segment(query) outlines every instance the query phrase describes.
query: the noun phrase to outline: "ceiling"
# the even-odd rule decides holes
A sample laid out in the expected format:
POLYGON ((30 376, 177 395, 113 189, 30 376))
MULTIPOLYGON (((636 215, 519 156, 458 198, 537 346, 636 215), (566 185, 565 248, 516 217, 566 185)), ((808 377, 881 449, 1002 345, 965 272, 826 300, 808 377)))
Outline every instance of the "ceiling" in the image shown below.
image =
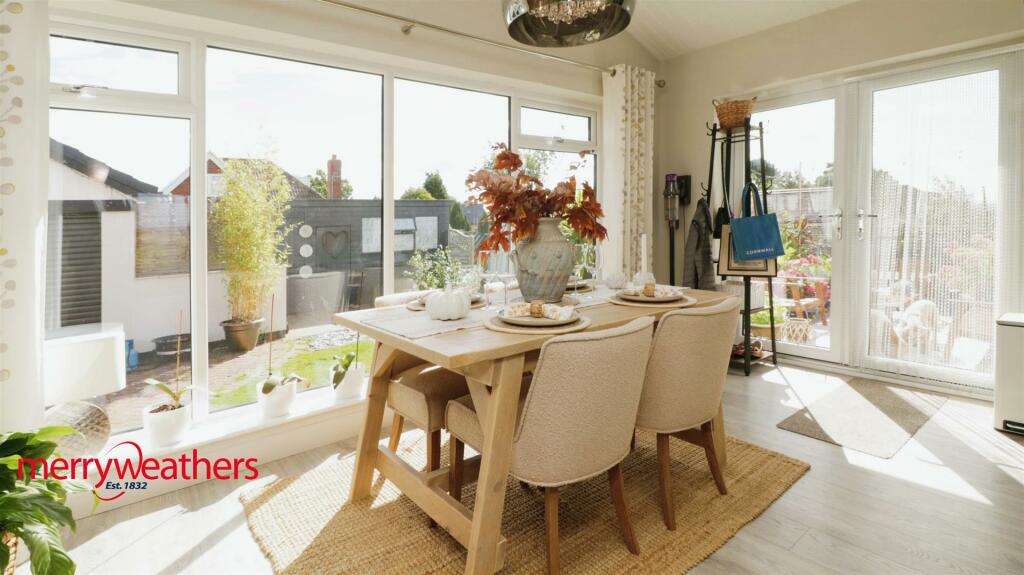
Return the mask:
MULTIPOLYGON (((850 3, 856 0, 638 0, 633 21, 626 31, 659 60, 667 60, 686 53, 800 19, 850 3)), ((394 14, 417 19, 506 43, 512 43, 502 23, 502 0, 347 0, 394 14)))
POLYGON ((627 31, 659 60, 667 60, 683 54, 738 38, 839 7, 856 0, 637 0, 633 21, 627 31))

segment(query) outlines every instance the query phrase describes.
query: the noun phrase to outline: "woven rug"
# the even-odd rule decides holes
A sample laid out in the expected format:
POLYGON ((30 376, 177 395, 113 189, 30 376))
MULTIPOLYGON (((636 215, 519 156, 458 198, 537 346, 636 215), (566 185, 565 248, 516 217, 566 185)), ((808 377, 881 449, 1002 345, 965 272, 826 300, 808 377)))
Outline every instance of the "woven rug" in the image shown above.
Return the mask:
POLYGON ((777 424, 779 428, 883 458, 892 458, 926 422, 939 411, 946 401, 946 397, 928 392, 861 378, 854 378, 777 424))
MULTIPOLYGON (((719 496, 706 463, 703 449, 675 440, 671 441, 677 530, 666 531, 660 513, 654 435, 639 433, 636 450, 623 462, 628 505, 642 555, 632 556, 625 547, 618 527, 605 475, 563 488, 560 509, 561 562, 564 573, 683 573, 710 555, 774 502, 810 468, 807 464, 730 437, 726 478, 730 494, 719 496)), ((466 551, 441 528, 428 528, 425 515, 390 483, 378 478, 374 485, 374 497, 355 503, 347 502, 354 458, 350 456, 324 464, 300 476, 282 479, 240 496, 251 532, 276 573, 300 574, 315 573, 390 574, 463 573, 466 551)), ((544 573, 546 568, 543 490, 526 488, 510 480, 501 532, 510 540, 502 573, 544 573)), ((422 437, 407 433, 399 452, 405 460, 423 467, 426 447, 422 437)), ((472 505, 475 483, 465 488, 463 500, 472 505)))

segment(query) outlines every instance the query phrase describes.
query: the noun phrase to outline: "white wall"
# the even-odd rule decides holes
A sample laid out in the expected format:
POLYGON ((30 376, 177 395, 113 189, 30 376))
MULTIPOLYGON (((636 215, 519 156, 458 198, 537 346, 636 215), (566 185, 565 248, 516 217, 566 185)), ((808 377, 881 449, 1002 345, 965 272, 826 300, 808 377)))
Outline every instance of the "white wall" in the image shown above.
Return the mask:
MULTIPOLYGON (((715 121, 711 98, 757 95, 795 81, 805 81, 808 89, 837 82, 850 73, 860 73, 914 59, 927 58, 984 45, 1007 42, 1024 37, 1024 4, 1019 0, 930 0, 926 2, 865 0, 726 43, 696 51, 662 63, 661 74, 668 86, 658 92, 657 114, 659 130, 656 147, 656 183, 667 172, 692 175, 694 200, 700 192, 699 183, 707 179, 709 144, 704 124, 715 121)), ((668 276, 667 231, 662 224, 663 205, 657 188, 655 210, 656 272, 663 281, 668 276)), ((688 231, 692 206, 680 229, 688 231)), ((681 251, 685 233, 676 235, 681 251)))
MULTIPOLYGON (((134 339, 136 349, 140 352, 151 351, 154 347, 152 340, 157 337, 176 334, 177 312, 183 309, 186 329, 190 329, 190 282, 187 274, 147 277, 135 277, 135 213, 128 211, 118 212, 103 212, 101 221, 102 235, 102 321, 123 323, 126 339, 134 339)), ((223 271, 208 272, 208 328, 211 342, 225 339, 220 322, 230 318, 230 314, 223 271)), ((285 328, 287 322, 286 313, 287 296, 285 275, 286 267, 282 267, 274 291, 276 302, 274 313, 275 330, 285 328)), ((268 329, 270 324, 266 323, 260 329, 268 329)))

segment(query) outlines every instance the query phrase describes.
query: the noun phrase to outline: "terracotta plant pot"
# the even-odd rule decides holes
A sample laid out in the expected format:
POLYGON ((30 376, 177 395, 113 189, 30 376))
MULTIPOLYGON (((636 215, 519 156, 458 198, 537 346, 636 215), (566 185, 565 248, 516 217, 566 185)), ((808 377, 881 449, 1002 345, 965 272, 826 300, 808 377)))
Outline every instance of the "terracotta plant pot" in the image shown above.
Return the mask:
POLYGON ((143 409, 143 426, 146 430, 153 447, 161 447, 173 445, 181 441, 189 427, 190 419, 188 405, 179 408, 165 411, 152 412, 162 404, 152 404, 143 409))
POLYGON ((16 554, 18 546, 18 541, 13 533, 5 532, 0 537, 0 545, 7 545, 9 552, 9 558, 7 567, 3 570, 3 575, 13 575, 15 570, 16 562, 16 554))
POLYGON ((230 348, 235 351, 247 352, 255 348, 258 341, 260 329, 264 319, 260 319, 251 321, 243 320, 227 320, 220 323, 224 331, 226 339, 230 348))
POLYGON ((562 301, 574 264, 574 249, 571 243, 563 236, 559 228, 560 218, 541 218, 536 234, 530 239, 517 242, 515 255, 517 266, 517 278, 520 290, 526 302, 540 300, 545 302, 556 303, 562 301))

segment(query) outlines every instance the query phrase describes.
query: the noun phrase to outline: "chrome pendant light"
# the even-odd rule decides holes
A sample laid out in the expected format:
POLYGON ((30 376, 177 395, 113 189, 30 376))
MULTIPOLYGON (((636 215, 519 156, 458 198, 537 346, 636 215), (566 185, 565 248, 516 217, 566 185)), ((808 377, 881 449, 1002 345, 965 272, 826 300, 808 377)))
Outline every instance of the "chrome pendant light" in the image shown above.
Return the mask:
POLYGON ((636 0, 504 0, 505 22, 510 36, 520 43, 541 47, 567 47, 584 45, 600 41, 619 33, 629 25, 636 0))

